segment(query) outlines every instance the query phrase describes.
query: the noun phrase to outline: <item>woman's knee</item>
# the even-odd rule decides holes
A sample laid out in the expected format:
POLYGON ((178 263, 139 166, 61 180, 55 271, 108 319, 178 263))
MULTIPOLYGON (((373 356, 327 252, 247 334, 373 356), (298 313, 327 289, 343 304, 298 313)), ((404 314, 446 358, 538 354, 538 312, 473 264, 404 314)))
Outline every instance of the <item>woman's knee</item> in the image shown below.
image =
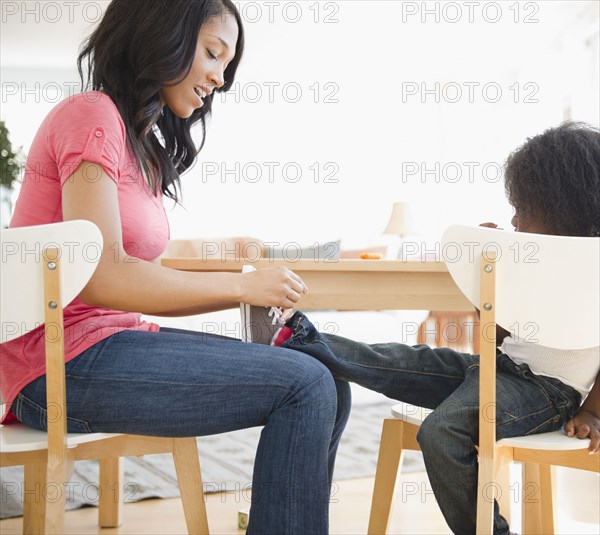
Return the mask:
POLYGON ((352 401, 351 388, 349 383, 343 380, 335 379, 335 385, 337 392, 337 406, 338 422, 346 422, 350 414, 352 401))
POLYGON ((337 404, 337 390, 335 381, 330 371, 321 363, 309 357, 305 359, 306 355, 302 355, 302 378, 301 387, 309 391, 314 391, 322 399, 326 399, 337 404))
MULTIPOLYGON (((288 376, 291 381, 291 397, 287 397, 289 401, 303 405, 309 405, 320 419, 327 418, 335 422, 335 418, 338 407, 338 388, 332 374, 324 365, 307 355, 289 350, 283 350, 288 352, 288 357, 292 353, 292 360, 286 363, 288 376)), ((350 396, 344 395, 344 407, 347 403, 346 399, 350 396)), ((345 387, 341 387, 342 392, 346 393, 345 387)))

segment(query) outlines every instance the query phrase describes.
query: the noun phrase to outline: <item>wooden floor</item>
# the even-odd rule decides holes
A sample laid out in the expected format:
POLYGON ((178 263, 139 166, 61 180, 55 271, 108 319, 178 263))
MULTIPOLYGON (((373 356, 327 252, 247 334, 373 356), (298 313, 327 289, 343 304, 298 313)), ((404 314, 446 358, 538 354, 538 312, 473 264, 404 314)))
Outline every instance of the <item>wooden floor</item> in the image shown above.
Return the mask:
MULTIPOLYGON (((97 525, 97 507, 88 507, 66 513, 65 535, 114 534, 174 535, 187 534, 180 499, 159 499, 139 502, 125 505, 124 522, 121 527, 113 529, 100 529, 97 525)), ((425 472, 403 473, 397 483, 393 514, 390 524, 389 534, 432 535, 451 533, 444 520, 434 498, 425 472)), ((332 494, 330 510, 330 534, 335 535, 366 534, 374 478, 336 481, 332 494)), ((600 523, 597 512, 592 515, 588 509, 598 503, 598 489, 590 489, 588 484, 578 484, 569 490, 573 503, 580 507, 566 515, 564 510, 558 510, 556 533, 563 535, 600 535, 600 523), (597 518, 591 523, 577 522, 585 516, 597 518)), ((207 495, 207 509, 211 535, 243 535, 244 531, 237 529, 237 511, 249 508, 249 496, 232 493, 222 493, 207 495)), ((22 533, 22 518, 0 520, 0 535, 16 535, 22 533)), ((517 502, 511 504, 512 518, 512 531, 520 532, 520 512, 517 502)), ((517 481, 519 470, 515 464, 510 480, 517 481)), ((568 473, 571 480, 579 471, 573 471, 568 473)))
MULTIPOLYGON (((89 507, 66 513, 65 535, 112 534, 174 535, 187 533, 179 498, 143 501, 125 506, 123 526, 115 529, 100 529, 97 525, 97 508, 89 507)), ((425 472, 407 474, 399 483, 394 509, 394 516, 390 526, 390 534, 447 534, 451 533, 436 505, 425 472)), ((335 483, 330 510, 331 535, 366 534, 373 483, 373 478, 340 481, 335 483)), ((207 509, 211 534, 243 534, 244 530, 237 530, 237 510, 248 508, 247 496, 232 493, 208 494, 207 509)), ((16 518, 0 521, 0 534, 5 535, 21 534, 22 518, 16 518)))

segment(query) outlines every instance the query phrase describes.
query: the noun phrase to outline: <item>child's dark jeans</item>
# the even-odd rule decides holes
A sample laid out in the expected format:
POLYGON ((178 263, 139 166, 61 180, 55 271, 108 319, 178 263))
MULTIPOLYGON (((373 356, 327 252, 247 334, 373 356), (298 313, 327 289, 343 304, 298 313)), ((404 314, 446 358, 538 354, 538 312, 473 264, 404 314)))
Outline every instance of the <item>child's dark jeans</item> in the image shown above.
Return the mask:
MULTIPOLYGON (((434 410, 422 424, 418 436, 429 478, 438 503, 450 528, 457 534, 474 534, 476 525, 477 454, 475 447, 478 441, 479 356, 461 353, 445 348, 431 348, 425 345, 411 346, 395 343, 369 344, 352 341, 338 336, 319 333, 302 313, 296 313, 287 324, 293 329, 293 335, 282 346, 312 355, 331 370, 335 378, 353 382, 397 400, 434 410)), ((527 365, 517 365, 506 355, 499 353, 497 357, 497 392, 496 397, 497 439, 545 432, 560 429, 579 408, 581 401, 580 393, 556 379, 533 374, 527 365)), ((494 534, 507 534, 509 530, 506 520, 500 515, 496 504, 494 534)))

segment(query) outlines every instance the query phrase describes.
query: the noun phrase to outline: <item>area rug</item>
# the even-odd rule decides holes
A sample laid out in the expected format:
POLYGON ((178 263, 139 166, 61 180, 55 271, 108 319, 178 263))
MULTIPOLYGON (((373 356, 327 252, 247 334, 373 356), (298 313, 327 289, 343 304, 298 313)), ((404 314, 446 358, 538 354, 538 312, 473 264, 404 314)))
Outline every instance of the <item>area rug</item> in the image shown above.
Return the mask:
MULTIPOLYGON (((353 384, 353 402, 351 415, 338 450, 334 479, 340 480, 374 476, 383 419, 389 416, 393 401, 353 384)), ((252 428, 219 435, 197 438, 205 492, 244 491, 250 488, 254 458, 261 428, 252 428)), ((416 343, 405 334, 416 332, 415 328, 425 317, 427 313, 406 311, 358 312, 327 312, 311 312, 311 318, 316 327, 322 326, 324 331, 354 338, 359 333, 363 342, 392 341, 416 343)), ((170 453, 125 459, 124 496, 127 503, 150 498, 170 498, 179 496, 174 465, 170 453)), ((75 470, 67 491, 67 510, 89 505, 96 505, 98 501, 98 463, 93 461, 80 461, 75 463, 75 470)), ((181 318, 145 318, 151 321, 160 321, 164 326, 225 334, 235 332, 235 326, 239 319, 239 311, 225 311, 201 316, 181 318)), ((23 482, 23 467, 0 468, 0 519, 22 515, 21 497, 23 482)), ((420 452, 406 452, 403 464, 403 471, 425 470, 420 452)))
MULTIPOLYGON (((244 493, 250 489, 253 463, 261 428, 252 428, 219 435, 198 438, 198 444, 205 492, 240 491, 244 493)), ((378 452, 382 421, 390 414, 390 408, 393 402, 382 397, 355 403, 338 451, 334 479, 339 480, 374 476, 378 452)), ((124 495, 127 503, 150 498, 170 498, 179 496, 174 465, 170 453, 139 457, 129 457, 125 459, 124 495)), ((98 505, 98 463, 94 461, 78 461, 67 491, 67 510, 89 505, 98 505)), ((0 501, 0 518, 8 518, 22 515, 21 491, 23 483, 23 467, 7 467, 0 469, 1 492, 0 501)), ((403 472, 424 469, 420 452, 407 452, 403 466, 403 472)))

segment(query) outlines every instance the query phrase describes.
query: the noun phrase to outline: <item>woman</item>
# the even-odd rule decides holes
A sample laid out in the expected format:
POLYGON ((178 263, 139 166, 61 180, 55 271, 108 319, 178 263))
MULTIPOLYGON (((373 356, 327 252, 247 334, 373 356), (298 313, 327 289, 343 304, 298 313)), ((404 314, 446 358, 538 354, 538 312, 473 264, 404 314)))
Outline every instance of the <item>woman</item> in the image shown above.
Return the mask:
MULTIPOLYGON (((162 436, 199 436, 264 425, 255 462, 249 533, 327 533, 329 490, 338 442, 349 413, 350 395, 348 384, 334 381, 327 368, 308 356, 292 351, 192 332, 162 328, 142 321, 139 313, 167 316, 188 315, 236 307, 238 303, 291 308, 307 290, 301 279, 288 269, 275 268, 240 274, 179 272, 163 268, 156 261, 167 245, 169 230, 162 202, 164 195, 176 200, 180 175, 193 165, 198 153, 190 134, 191 126, 200 121, 205 136, 205 121, 210 114, 214 91, 228 91, 243 53, 244 35, 240 17, 231 0, 112 0, 98 28, 86 42, 77 62, 86 91, 58 104, 45 119, 31 147, 24 180, 11 225, 17 227, 80 219, 92 220, 101 230, 105 247, 96 272, 81 294, 65 308, 65 343, 69 432, 114 432, 162 436)), ((43 332, 41 328, 2 346, 2 392, 17 419, 33 427, 46 428, 43 332)))

